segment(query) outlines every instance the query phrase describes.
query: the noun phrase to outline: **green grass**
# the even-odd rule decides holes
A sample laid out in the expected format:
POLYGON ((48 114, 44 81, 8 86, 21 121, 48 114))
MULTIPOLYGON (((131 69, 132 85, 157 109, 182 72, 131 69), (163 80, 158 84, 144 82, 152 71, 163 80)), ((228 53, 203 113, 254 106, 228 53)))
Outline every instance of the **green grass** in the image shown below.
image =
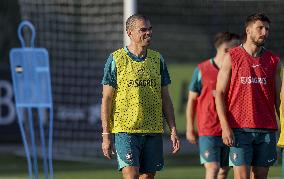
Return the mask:
MULTIPOLYGON (((121 173, 116 170, 115 162, 111 162, 102 164, 98 163, 67 162, 54 161, 54 171, 56 179, 74 179, 72 178, 81 179, 114 179, 121 178, 121 173)), ((175 156, 165 157, 165 167, 163 171, 157 173, 156 179, 184 179, 188 178, 195 179, 200 179, 204 178, 204 169, 199 165, 198 156, 194 155, 179 155, 175 156)), ((26 160, 23 158, 12 156, 0 156, 0 179, 6 178, 7 179, 28 179, 26 160)), ((281 167, 279 164, 278 166, 274 166, 270 168, 269 178, 277 179, 281 179, 281 167)), ((231 170, 228 178, 233 178, 231 170)), ((42 173, 40 178, 43 178, 42 173)))
POLYGON ((172 83, 169 87, 170 95, 171 95, 175 111, 176 122, 177 124, 177 128, 179 132, 184 132, 185 130, 186 119, 185 116, 185 111, 186 103, 183 103, 183 105, 181 105, 182 95, 186 97, 187 98, 188 91, 182 91, 183 83, 187 84, 186 85, 186 90, 191 79, 191 77, 193 73, 193 71, 196 66, 196 64, 169 64, 168 67, 168 71, 169 71, 172 83), (179 111, 181 107, 183 107, 183 111, 179 111))

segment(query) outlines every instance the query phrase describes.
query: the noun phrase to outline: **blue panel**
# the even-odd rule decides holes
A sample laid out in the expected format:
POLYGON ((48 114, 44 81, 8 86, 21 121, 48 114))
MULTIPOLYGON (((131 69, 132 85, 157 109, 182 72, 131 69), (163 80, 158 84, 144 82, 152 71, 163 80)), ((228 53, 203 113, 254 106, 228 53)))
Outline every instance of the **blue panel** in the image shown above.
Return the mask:
POLYGON ((49 59, 47 50, 43 48, 34 48, 35 32, 35 27, 28 21, 22 21, 18 29, 18 35, 23 48, 15 48, 10 51, 10 64, 13 82, 13 84, 19 124, 25 149, 28 163, 29 175, 29 179, 39 179, 39 172, 37 157, 37 149, 35 137, 33 119, 32 108, 37 108, 39 112, 39 124, 41 144, 45 178, 48 179, 48 171, 49 169, 51 179, 54 179, 52 160, 52 145, 53 123, 53 114, 52 97, 49 62, 49 59), (43 110, 49 107, 50 113, 49 123, 48 159, 46 155, 43 122, 42 124, 43 116, 43 110), (24 40, 21 34, 21 32, 24 26, 26 26, 32 31, 32 37, 30 43, 31 48, 27 48, 24 40), (31 148, 29 145, 26 132, 23 125, 24 118, 23 113, 24 108, 28 110, 29 136, 31 143, 31 148), (31 155, 33 158, 33 163, 32 160, 31 155), (32 156, 30 153, 31 150, 32 156))
POLYGON ((13 48, 10 53, 10 63, 12 75, 15 94, 16 104, 17 107, 52 107, 52 103, 50 73, 48 53, 46 49, 42 48, 13 48))

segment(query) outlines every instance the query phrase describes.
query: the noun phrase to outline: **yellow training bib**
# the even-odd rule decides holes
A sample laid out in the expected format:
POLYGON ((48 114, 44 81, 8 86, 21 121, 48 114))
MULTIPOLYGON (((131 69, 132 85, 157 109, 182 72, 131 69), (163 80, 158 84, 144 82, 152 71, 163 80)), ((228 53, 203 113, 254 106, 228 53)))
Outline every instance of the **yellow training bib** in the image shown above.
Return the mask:
POLYGON ((278 147, 284 147, 284 122, 283 115, 282 106, 282 102, 281 100, 280 111, 280 129, 281 127, 280 137, 277 144, 278 147))
POLYGON ((160 56, 160 54, 152 50, 148 49, 146 59, 140 62, 134 61, 123 48, 114 52, 113 55, 116 64, 117 86, 113 99, 112 115, 110 121, 110 128, 112 133, 124 132, 131 133, 163 133, 162 105, 161 92, 160 56))

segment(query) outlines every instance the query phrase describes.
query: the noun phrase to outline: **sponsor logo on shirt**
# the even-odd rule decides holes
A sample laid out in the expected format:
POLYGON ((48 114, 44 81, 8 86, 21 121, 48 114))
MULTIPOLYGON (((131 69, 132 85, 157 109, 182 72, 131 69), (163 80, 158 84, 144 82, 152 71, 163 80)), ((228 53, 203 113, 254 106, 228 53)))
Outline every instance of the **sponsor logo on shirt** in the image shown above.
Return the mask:
POLYGON ((255 68, 262 66, 259 64, 255 64, 257 65, 253 65, 250 67, 255 68))
POLYGON ((155 79, 150 79, 144 80, 136 79, 134 80, 130 80, 128 84, 128 87, 145 87, 147 86, 156 87, 157 84, 155 79))
POLYGON ((255 77, 250 76, 246 77, 240 77, 241 84, 262 84, 266 85, 267 83, 266 77, 255 77))
POLYGON ((145 70, 145 68, 143 67, 137 70, 138 73, 143 73, 145 70))

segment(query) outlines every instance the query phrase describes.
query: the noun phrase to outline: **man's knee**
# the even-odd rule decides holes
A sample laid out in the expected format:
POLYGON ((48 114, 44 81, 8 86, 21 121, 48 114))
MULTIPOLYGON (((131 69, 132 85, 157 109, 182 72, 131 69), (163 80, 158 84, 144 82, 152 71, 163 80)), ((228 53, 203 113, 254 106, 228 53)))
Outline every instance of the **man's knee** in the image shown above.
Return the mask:
POLYGON ((212 170, 216 171, 219 171, 220 166, 219 165, 217 162, 207 162, 209 163, 205 163, 204 166, 205 168, 214 171, 212 170))
POLYGON ((219 170, 217 179, 218 178, 219 179, 223 179, 227 178, 228 173, 230 169, 230 167, 221 167, 219 170))
POLYGON ((243 179, 249 179, 250 177, 250 166, 244 165, 240 165, 242 166, 235 166, 233 167, 234 173, 234 178, 243 179))
POLYGON ((258 167, 252 166, 251 169, 251 179, 266 179, 268 175, 269 167, 258 167))
POLYGON ((142 173, 144 174, 140 174, 139 179, 154 179, 155 173, 142 173))
POLYGON ((122 170, 123 178, 126 179, 138 179, 139 177, 139 168, 137 167, 131 166, 127 166, 129 167, 124 167, 122 170))
POLYGON ((205 178, 208 179, 216 179, 218 175, 218 172, 220 168, 218 163, 216 162, 208 162, 210 163, 205 163, 204 168, 205 166, 206 171, 205 178))

